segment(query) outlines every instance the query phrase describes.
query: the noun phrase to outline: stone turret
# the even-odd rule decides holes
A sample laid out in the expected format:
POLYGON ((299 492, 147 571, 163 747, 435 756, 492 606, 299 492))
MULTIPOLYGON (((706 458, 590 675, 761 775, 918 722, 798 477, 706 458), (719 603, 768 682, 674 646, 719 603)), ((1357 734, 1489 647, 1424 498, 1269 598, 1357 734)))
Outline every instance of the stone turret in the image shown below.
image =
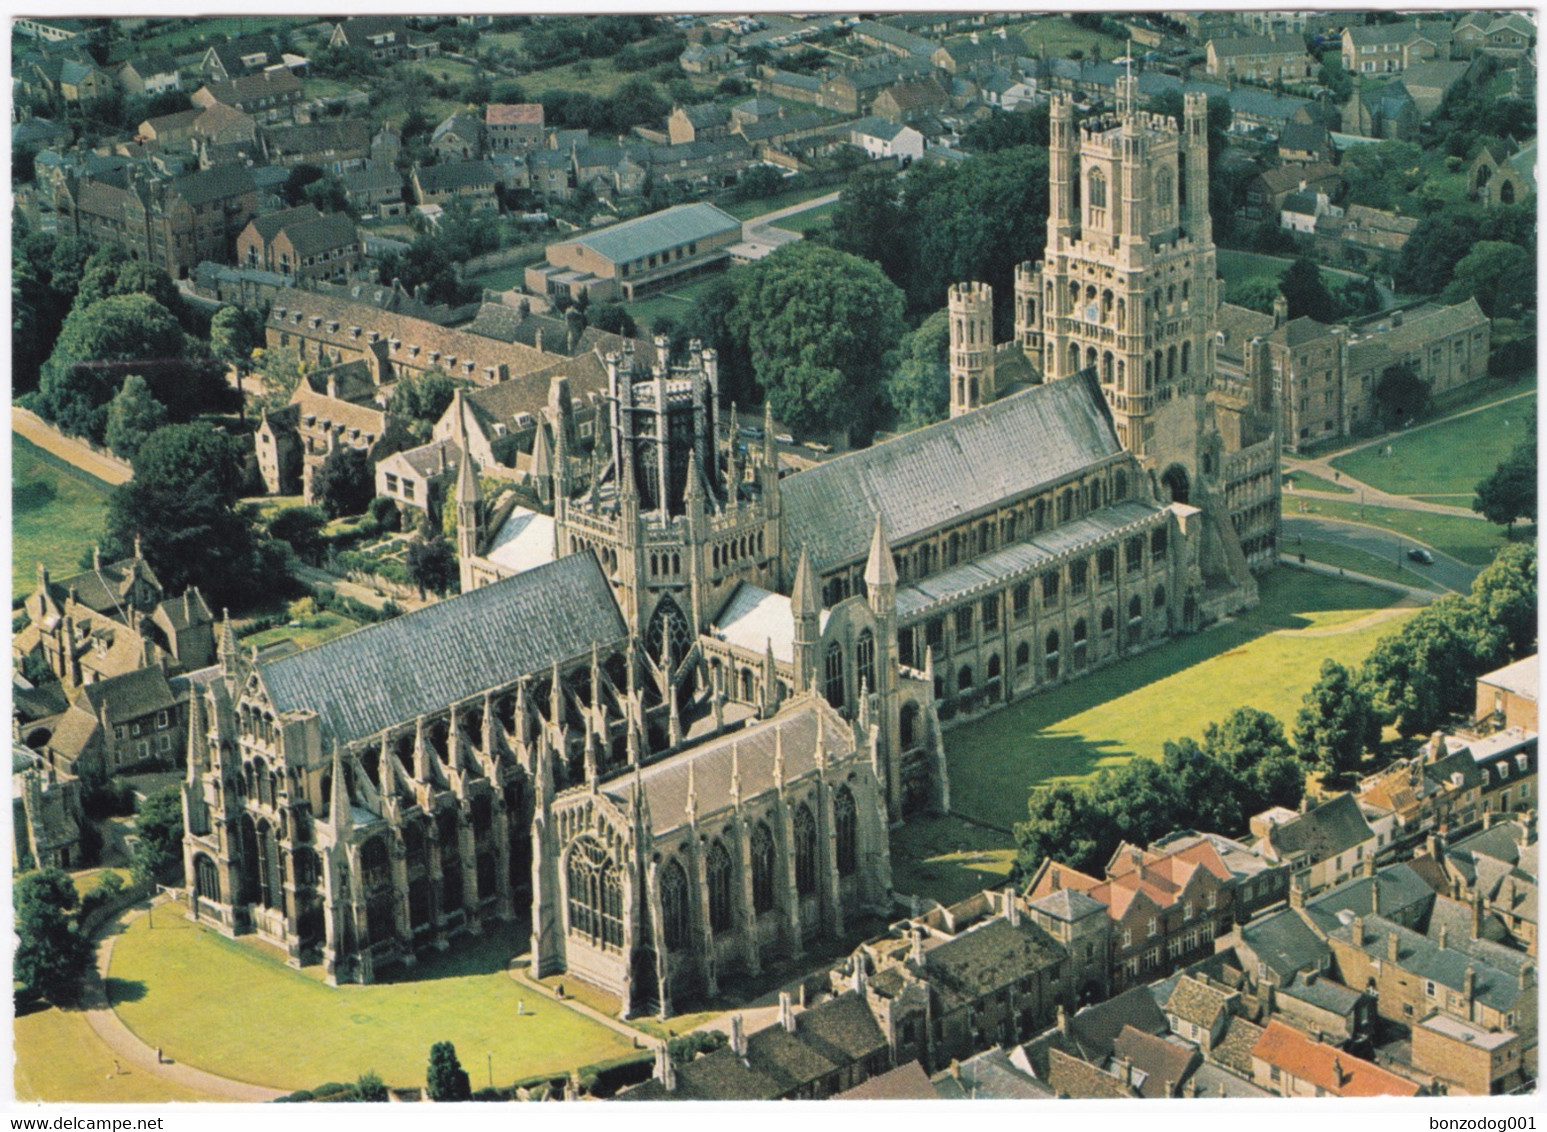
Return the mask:
POLYGON ((816 660, 819 638, 819 623, 821 604, 808 551, 802 547, 792 590, 791 601, 794 624, 794 687, 802 690, 808 688, 816 673, 816 660))
POLYGON ((992 401, 996 395, 994 365, 992 288, 987 284, 974 282, 954 284, 949 290, 948 299, 950 350, 949 363, 950 375, 951 417, 959 416, 992 401))

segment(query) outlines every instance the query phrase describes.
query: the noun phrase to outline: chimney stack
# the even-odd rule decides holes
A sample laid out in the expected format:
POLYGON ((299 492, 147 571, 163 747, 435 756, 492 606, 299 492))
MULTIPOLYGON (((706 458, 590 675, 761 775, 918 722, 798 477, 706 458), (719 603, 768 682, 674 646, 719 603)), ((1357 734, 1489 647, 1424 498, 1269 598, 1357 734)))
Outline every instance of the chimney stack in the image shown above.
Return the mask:
POLYGON ((1395 929, 1388 932, 1386 939, 1387 947, 1387 957, 1390 962, 1395 963, 1399 961, 1400 951, 1400 941, 1395 929))
POLYGON ((787 1033, 794 1034, 796 1030, 796 1018, 792 1005, 791 997, 788 991, 781 991, 779 1001, 779 1022, 787 1033))
POLYGON ((1448 942, 1448 925, 1441 923, 1438 929, 1438 947, 1442 950, 1446 949, 1448 942))
POLYGON ((1005 889, 1004 894, 1006 909, 1006 916, 1011 926, 1017 928, 1020 924, 1020 910, 1015 887, 1011 885, 1005 889))
POLYGON ((735 1054, 740 1057, 745 1057, 747 1049, 743 1015, 739 1012, 731 1016, 729 1042, 730 1047, 735 1054))
POLYGON ((1357 947, 1362 947, 1365 941, 1364 922, 1363 917, 1356 915, 1352 921, 1351 927, 1353 944, 1357 947))

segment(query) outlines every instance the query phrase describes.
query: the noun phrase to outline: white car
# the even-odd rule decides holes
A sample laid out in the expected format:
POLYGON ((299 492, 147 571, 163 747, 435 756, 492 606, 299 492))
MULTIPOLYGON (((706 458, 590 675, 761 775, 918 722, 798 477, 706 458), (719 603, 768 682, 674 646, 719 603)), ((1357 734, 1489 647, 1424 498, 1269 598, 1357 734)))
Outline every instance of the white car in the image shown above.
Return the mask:
POLYGON ((774 439, 779 443, 787 445, 794 445, 796 442, 793 436, 787 433, 780 433, 775 435, 774 439))

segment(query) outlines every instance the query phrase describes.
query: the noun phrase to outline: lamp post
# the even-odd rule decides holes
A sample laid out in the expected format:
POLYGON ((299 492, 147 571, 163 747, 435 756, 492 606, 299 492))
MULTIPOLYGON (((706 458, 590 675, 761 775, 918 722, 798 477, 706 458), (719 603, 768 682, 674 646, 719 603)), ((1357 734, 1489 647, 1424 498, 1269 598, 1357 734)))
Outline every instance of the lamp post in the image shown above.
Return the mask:
POLYGON ((487 1051, 488 1079, 489 1087, 493 1089, 492 1074, 492 1051, 487 1051))

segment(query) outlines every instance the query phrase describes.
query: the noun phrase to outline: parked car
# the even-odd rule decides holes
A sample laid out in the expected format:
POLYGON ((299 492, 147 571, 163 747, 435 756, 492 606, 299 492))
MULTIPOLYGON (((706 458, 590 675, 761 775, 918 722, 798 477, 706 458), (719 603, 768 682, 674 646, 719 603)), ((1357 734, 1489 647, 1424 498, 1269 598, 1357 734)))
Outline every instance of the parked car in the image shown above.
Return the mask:
POLYGON ((796 443, 795 439, 791 434, 785 433, 780 433, 775 435, 776 442, 787 445, 793 445, 796 443))
POLYGON ((1420 548, 1413 548, 1408 551, 1407 556, 1411 561, 1425 565, 1432 565, 1435 561, 1433 556, 1428 550, 1420 548))

